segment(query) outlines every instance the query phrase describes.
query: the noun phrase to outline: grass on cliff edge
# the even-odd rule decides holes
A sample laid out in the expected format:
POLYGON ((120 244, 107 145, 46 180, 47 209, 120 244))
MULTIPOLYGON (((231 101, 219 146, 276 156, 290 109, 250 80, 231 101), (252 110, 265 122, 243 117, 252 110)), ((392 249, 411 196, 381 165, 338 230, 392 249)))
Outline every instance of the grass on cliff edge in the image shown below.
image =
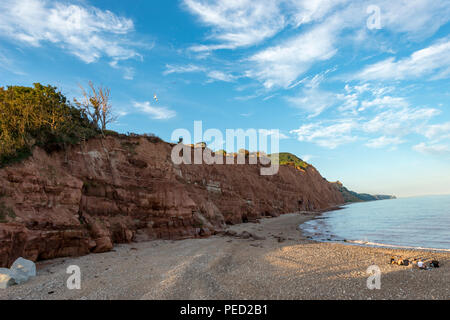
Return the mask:
POLYGON ((296 156, 296 155, 290 153, 284 152, 286 153, 277 153, 271 154, 268 156, 272 159, 278 156, 279 158, 279 164, 282 165, 291 165, 297 167, 299 167, 304 170, 309 166, 309 164, 296 156))

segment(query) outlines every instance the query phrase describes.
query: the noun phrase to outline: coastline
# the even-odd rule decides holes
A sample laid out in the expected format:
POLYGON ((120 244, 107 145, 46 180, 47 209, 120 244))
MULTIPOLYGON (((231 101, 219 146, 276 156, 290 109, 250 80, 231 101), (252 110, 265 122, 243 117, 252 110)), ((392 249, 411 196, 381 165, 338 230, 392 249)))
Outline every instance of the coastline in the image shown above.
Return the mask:
POLYGON ((60 258, 37 263, 38 276, 26 283, 0 291, 0 299, 448 299, 450 295, 448 282, 450 278, 450 253, 407 249, 377 248, 309 240, 297 229, 300 224, 316 217, 321 213, 294 213, 263 219, 258 223, 248 223, 230 226, 227 233, 203 239, 189 239, 176 241, 160 240, 119 245, 109 252, 73 258, 60 258), (391 255, 409 258, 432 258, 441 261, 441 268, 426 271, 388 264, 391 255), (65 287, 68 276, 65 269, 70 265, 78 265, 81 270, 81 290, 69 290, 65 287), (372 265, 378 265, 382 273, 381 290, 367 290, 367 268, 372 265), (247 237, 246 232, 254 236, 247 237))
MULTIPOLYGON (((355 205, 363 203, 350 203, 341 206, 336 209, 327 210, 322 212, 309 221, 304 223, 301 230, 309 239, 320 242, 329 242, 342 243, 347 245, 364 246, 376 248, 403 249, 408 249, 435 252, 450 252, 450 243, 444 239, 444 235, 440 234, 443 239, 439 238, 439 242, 434 244, 419 239, 419 242, 403 241, 396 242, 393 238, 386 234, 379 236, 377 240, 369 239, 365 236, 353 234, 346 232, 353 229, 343 224, 338 218, 343 216, 338 214, 333 214, 336 210, 349 209, 349 205, 355 205), (341 223, 341 229, 330 231, 333 230, 333 225, 341 223), (329 219, 333 222, 327 222, 324 219, 329 219), (327 212, 331 212, 331 214, 326 214, 327 212), (325 224, 320 222, 325 221, 325 224)), ((427 230, 420 231, 412 229, 408 230, 410 236, 416 232, 426 232, 427 230)), ((366 232, 375 232, 376 229, 372 224, 369 229, 365 229, 366 232)), ((378 204, 387 200, 394 200, 392 199, 384 199, 386 200, 368 201, 364 203, 372 202, 378 204)), ((390 212, 391 208, 384 208, 383 211, 390 212)), ((353 216, 354 221, 359 217, 353 216)), ((378 225, 378 230, 383 231, 378 225)), ((364 207, 365 211, 368 208, 364 207)), ((429 198, 427 197, 420 198, 429 198)))

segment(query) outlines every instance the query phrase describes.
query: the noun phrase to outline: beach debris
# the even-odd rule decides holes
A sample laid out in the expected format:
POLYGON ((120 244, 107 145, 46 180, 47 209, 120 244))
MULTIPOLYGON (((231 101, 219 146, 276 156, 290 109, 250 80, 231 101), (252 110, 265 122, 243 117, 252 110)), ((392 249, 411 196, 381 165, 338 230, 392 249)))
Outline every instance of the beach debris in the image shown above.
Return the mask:
POLYGON ((15 284, 17 284, 16 283, 12 275, 12 271, 6 268, 0 268, 0 289, 5 289, 15 284))
POLYGON ((6 268, 0 268, 0 288, 4 289, 14 284, 20 284, 24 283, 28 281, 30 277, 36 276, 36 268, 35 263, 29 260, 20 257, 15 260, 10 269, 6 268))
POLYGON ((439 261, 435 260, 432 260, 430 263, 430 267, 435 268, 439 268, 439 261))
POLYGON ((286 238, 282 236, 274 236, 272 237, 276 238, 279 243, 281 243, 287 240, 286 239, 286 238))

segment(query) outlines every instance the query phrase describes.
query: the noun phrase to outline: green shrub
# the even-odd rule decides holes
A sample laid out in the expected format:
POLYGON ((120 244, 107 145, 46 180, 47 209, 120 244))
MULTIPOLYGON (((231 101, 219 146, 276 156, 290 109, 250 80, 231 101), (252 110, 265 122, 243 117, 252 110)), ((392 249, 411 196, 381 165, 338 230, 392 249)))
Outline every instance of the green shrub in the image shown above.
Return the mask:
POLYGON ((121 135, 117 132, 112 130, 108 130, 106 128, 103 132, 104 135, 107 136, 119 137, 121 135))
POLYGON ((35 83, 33 87, 11 86, 6 88, 0 87, 0 167, 23 159, 29 156, 33 147, 37 145, 50 152, 64 148, 66 144, 74 144, 84 139, 88 139, 99 134, 98 126, 91 122, 85 113, 79 109, 72 106, 67 100, 65 96, 54 87, 35 83))

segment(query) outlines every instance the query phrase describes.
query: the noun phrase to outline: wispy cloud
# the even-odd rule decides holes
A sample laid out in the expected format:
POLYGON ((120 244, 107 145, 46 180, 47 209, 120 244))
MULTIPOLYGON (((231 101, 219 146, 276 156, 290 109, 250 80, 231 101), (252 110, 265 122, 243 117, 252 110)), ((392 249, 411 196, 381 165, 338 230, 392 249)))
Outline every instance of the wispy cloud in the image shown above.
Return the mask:
POLYGON ((203 67, 191 64, 183 66, 178 66, 166 64, 166 70, 162 73, 165 75, 167 75, 175 73, 184 73, 199 72, 203 72, 207 70, 203 67))
POLYGON ((370 108, 404 108, 409 106, 409 104, 405 99, 401 97, 384 96, 382 97, 378 97, 372 100, 365 100, 361 102, 361 108, 357 111, 362 111, 367 109, 370 108))
POLYGON ((424 154, 437 155, 450 154, 450 145, 440 144, 427 144, 422 142, 414 146, 413 147, 414 150, 424 154))
POLYGON ((210 80, 208 81, 216 81, 233 82, 236 78, 236 77, 228 73, 227 73, 220 71, 214 70, 207 73, 207 75, 210 80))
MULTIPOLYGON (((354 2, 346 0, 319 0, 315 1, 303 0, 240 1, 230 0, 213 1, 195 0, 184 0, 184 7, 210 29, 209 35, 203 44, 194 45, 191 49, 197 52, 209 52, 220 49, 235 49, 261 44, 266 46, 244 59, 246 64, 245 75, 262 83, 266 89, 283 88, 291 88, 299 84, 298 78, 319 63, 333 58, 342 48, 342 43, 361 46, 367 41, 370 32, 366 27, 368 5, 376 5, 381 8, 382 28, 389 34, 402 34, 411 39, 418 39, 430 36, 450 20, 450 7, 437 1, 427 0, 407 1, 369 0, 354 2), (280 36, 275 45, 267 41, 281 31, 289 30, 288 37, 280 36)), ((410 57, 398 60, 391 58, 368 67, 358 74, 353 79, 373 80, 378 79, 405 79, 411 76, 421 76, 431 69, 442 69, 435 77, 448 77, 450 68, 445 68, 445 61, 440 58, 447 50, 444 44, 437 44, 430 48, 417 53, 410 57), (437 60, 440 66, 435 66, 437 60)), ((376 44, 382 52, 386 52, 386 44, 382 41, 376 44)))
POLYGON ((238 78, 230 73, 222 71, 216 70, 209 70, 208 68, 191 64, 189 64, 184 66, 180 65, 176 66, 177 65, 166 65, 166 69, 162 74, 167 75, 178 73, 195 73, 199 72, 204 73, 208 78, 208 82, 220 81, 227 82, 232 82, 238 78))
POLYGON ((394 146, 394 147, 405 142, 404 140, 403 140, 399 137, 391 137, 381 136, 381 137, 370 139, 365 145, 370 148, 383 148, 387 146, 394 146))
POLYGON ((125 37, 134 30, 133 20, 119 16, 107 10, 101 10, 93 6, 55 2, 44 0, 3 0, 0 4, 0 37, 6 38, 11 41, 20 42, 31 46, 38 47, 45 43, 57 46, 87 63, 94 62, 105 56, 113 61, 119 61, 139 57, 139 54, 125 37))
POLYGON ((145 102, 134 102, 134 107, 143 112, 151 116, 152 119, 161 120, 168 119, 172 118, 176 116, 176 112, 166 107, 162 106, 162 107, 153 106, 147 101, 145 102))
POLYGON ((450 76, 450 38, 445 38, 426 48, 416 51, 409 57, 397 60, 393 57, 368 66, 353 76, 354 79, 359 79, 364 81, 373 80, 398 80, 413 79, 429 75, 434 79, 445 78, 450 76))
POLYGON ((405 137, 411 134, 417 134, 433 136, 446 132, 447 128, 446 124, 430 126, 427 124, 432 118, 440 114, 440 110, 434 108, 416 107, 411 107, 404 99, 387 96, 387 99, 371 100, 371 107, 375 106, 380 109, 367 111, 363 114, 358 112, 351 117, 325 121, 321 120, 303 125, 298 129, 290 131, 297 135, 299 141, 303 141, 313 143, 320 146, 333 149, 341 145, 359 140, 366 140, 365 146, 372 148, 384 148, 389 146, 394 147, 405 142, 405 137), (374 134, 379 136, 373 139, 374 134))
POLYGON ((424 133, 425 136, 430 139, 437 141, 446 139, 450 139, 450 122, 445 122, 447 123, 437 124, 431 125, 427 127, 425 132, 424 133))
POLYGON ((280 13, 277 1, 269 0, 262 0, 258 1, 246 0, 237 1, 233 0, 219 0, 206 2, 201 0, 184 0, 184 5, 187 10, 198 17, 200 22, 212 28, 211 38, 217 43, 196 45, 190 49, 196 52, 223 49, 232 49, 254 45, 274 35, 284 27, 285 23, 284 18, 280 13))
POLYGON ((388 135, 402 136, 413 132, 417 132, 419 133, 423 131, 428 121, 440 113, 439 109, 429 108, 404 108, 400 110, 388 110, 380 113, 371 119, 362 123, 362 128, 365 132, 372 133, 382 133, 388 135))
POLYGON ((10 57, 10 55, 5 54, 1 47, 0 49, 0 69, 3 69, 8 71, 17 75, 26 75, 26 73, 21 70, 17 65, 16 61, 10 57))
POLYGON ((447 1, 419 0, 412 1, 406 0, 390 1, 392 0, 369 0, 367 3, 378 5, 381 9, 382 18, 381 21, 381 27, 386 28, 393 32, 406 34, 407 37, 414 40, 419 40, 432 35, 443 25, 450 21, 450 7, 447 1))
POLYGON ((254 66, 246 72, 246 76, 259 80, 266 88, 281 87, 288 88, 300 75, 304 73, 316 62, 330 59, 337 52, 334 43, 336 38, 333 30, 335 30, 337 21, 331 20, 329 23, 318 26, 309 31, 287 40, 276 46, 267 48, 257 53, 249 58, 249 62, 254 66))
POLYGON ((299 96, 289 97, 285 98, 288 102, 297 108, 301 109, 309 114, 309 118, 315 117, 322 113, 326 109, 330 107, 336 103, 337 98, 336 94, 318 89, 312 88, 314 89, 301 89, 299 96))
POLYGON ((328 125, 321 122, 302 125, 299 129, 291 130, 290 134, 296 134, 299 141, 311 142, 327 148, 334 149, 343 144, 344 144, 358 140, 357 136, 352 135, 352 131, 357 125, 357 123, 350 119, 348 120, 340 120, 328 125))

